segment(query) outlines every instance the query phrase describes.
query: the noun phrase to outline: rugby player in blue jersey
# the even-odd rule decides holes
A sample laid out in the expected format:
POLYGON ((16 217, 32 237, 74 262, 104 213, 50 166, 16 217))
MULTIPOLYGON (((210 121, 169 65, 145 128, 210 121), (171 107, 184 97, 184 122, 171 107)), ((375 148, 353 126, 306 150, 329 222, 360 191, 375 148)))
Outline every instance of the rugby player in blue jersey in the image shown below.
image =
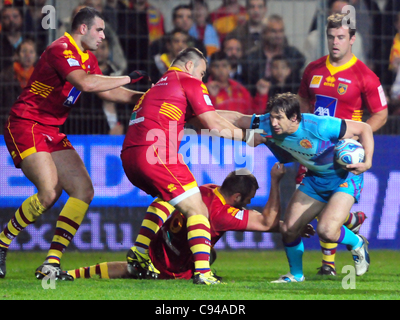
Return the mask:
POLYGON ((318 216, 319 220, 317 230, 318 236, 327 242, 344 244, 350 247, 355 264, 356 274, 360 276, 367 272, 370 264, 368 249, 368 241, 363 236, 355 234, 343 225, 353 204, 358 202, 363 185, 363 173, 371 167, 374 148, 374 141, 371 127, 366 123, 310 114, 301 114, 299 101, 296 95, 290 93, 278 94, 268 103, 267 114, 249 116, 221 114, 241 128, 263 130, 268 139, 267 145, 280 162, 298 161, 309 169, 300 186, 294 193, 286 210, 281 232, 291 272, 272 282, 278 283, 299 282, 306 280, 303 273, 302 259, 304 247, 300 234, 301 229, 318 216), (365 150, 365 159, 363 163, 352 164, 345 167, 340 166, 334 159, 334 146, 341 139, 352 138, 357 135, 365 150))

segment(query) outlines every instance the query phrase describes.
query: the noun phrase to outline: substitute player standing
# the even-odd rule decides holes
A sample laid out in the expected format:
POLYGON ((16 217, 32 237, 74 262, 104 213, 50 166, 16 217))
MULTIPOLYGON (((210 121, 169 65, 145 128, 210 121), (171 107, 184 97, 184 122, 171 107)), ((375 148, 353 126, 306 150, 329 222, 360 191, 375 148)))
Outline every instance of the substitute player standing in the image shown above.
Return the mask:
POLYGON ((17 168, 21 168, 26 177, 36 186, 38 192, 24 201, 13 217, 0 235, 0 277, 4 278, 6 274, 6 253, 13 239, 28 225, 35 222, 40 215, 53 206, 64 189, 69 196, 58 218, 56 229, 48 254, 43 264, 36 270, 35 275, 39 279, 50 273, 63 280, 72 280, 71 276, 60 269, 60 261, 63 253, 76 233, 93 198, 94 193, 92 183, 83 162, 65 135, 57 127, 63 124, 82 91, 97 93, 100 98, 119 103, 136 103, 143 93, 125 89, 120 86, 134 82, 144 75, 139 72, 133 72, 129 76, 113 77, 102 76, 97 61, 92 51, 96 50, 104 38, 104 20, 99 12, 92 8, 86 7, 78 12, 72 21, 71 34, 67 33, 47 47, 37 64, 28 84, 12 107, 4 132, 5 142, 17 168))
MULTIPOLYGON (((351 29, 345 25, 345 14, 336 13, 328 17, 328 22, 326 31, 329 54, 309 64, 305 69, 298 93, 302 112, 310 112, 322 116, 332 116, 343 119, 362 121, 364 109, 368 109, 370 116, 366 122, 370 125, 374 133, 386 123, 388 114, 387 104, 384 92, 378 77, 361 61, 357 59, 352 52, 352 46, 356 39, 356 29, 351 29)), ((319 274, 336 275, 335 264, 336 243, 328 243, 320 241, 323 254, 322 266, 319 274)), ((349 228, 360 225, 365 219, 365 215, 361 212, 350 214, 346 223, 349 228)), ((302 177, 301 173, 305 172, 304 167, 300 166, 299 173, 296 179, 298 185, 301 181, 302 177)))
MULTIPOLYGON (((193 253, 195 268, 194 284, 216 284, 221 283, 212 275, 209 262, 211 241, 207 207, 202 200, 201 194, 194 177, 178 152, 183 133, 184 124, 190 120, 196 120, 198 125, 212 130, 215 135, 231 139, 246 140, 246 133, 218 115, 211 102, 207 88, 202 80, 206 70, 206 58, 197 48, 187 48, 179 53, 172 63, 170 68, 152 88, 146 92, 134 108, 129 127, 123 145, 121 157, 125 173, 132 184, 153 196, 157 196, 179 210, 187 218, 188 242, 190 249, 193 253)), ((143 222, 134 246, 127 256, 128 263, 145 267, 149 262, 149 245, 158 229, 165 221, 164 217, 155 213, 147 213, 143 222)), ((267 140, 256 133, 257 145, 267 140)))

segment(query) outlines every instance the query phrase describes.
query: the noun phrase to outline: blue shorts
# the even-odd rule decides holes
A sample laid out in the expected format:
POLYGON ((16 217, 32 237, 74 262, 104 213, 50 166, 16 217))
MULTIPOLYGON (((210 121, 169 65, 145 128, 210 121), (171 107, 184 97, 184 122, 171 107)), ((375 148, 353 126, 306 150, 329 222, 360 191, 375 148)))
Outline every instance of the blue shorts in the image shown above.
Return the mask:
POLYGON ((363 186, 363 174, 359 175, 354 175, 353 173, 349 173, 346 178, 332 177, 321 177, 312 175, 308 175, 304 177, 298 189, 309 196, 321 202, 327 203, 332 195, 337 192, 343 192, 349 194, 354 197, 356 203, 358 203, 363 186))

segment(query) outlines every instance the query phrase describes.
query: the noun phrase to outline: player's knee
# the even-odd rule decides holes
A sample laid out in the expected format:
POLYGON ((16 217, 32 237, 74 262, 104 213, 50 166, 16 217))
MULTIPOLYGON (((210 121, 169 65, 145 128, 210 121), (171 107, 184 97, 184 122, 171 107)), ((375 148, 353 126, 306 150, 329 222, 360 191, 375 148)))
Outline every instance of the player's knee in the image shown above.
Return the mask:
POLYGON ((288 225, 287 223, 283 223, 280 229, 283 239, 284 242, 288 243, 293 241, 298 237, 299 233, 297 229, 293 226, 288 225))
POLYGON ((39 189, 38 196, 38 198, 42 206, 48 209, 52 207, 61 195, 61 191, 55 190, 47 190, 43 192, 42 193, 39 189))
POLYGON ((319 223, 317 227, 317 234, 321 240, 322 240, 329 243, 333 243, 337 242, 338 238, 338 232, 328 224, 319 223))

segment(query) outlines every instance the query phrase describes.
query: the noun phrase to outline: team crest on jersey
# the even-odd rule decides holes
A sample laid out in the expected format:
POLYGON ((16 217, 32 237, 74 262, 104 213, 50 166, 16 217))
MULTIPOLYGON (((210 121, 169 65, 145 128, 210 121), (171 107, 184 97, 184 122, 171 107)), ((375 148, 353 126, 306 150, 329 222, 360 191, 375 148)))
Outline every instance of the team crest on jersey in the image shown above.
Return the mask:
POLYGON ((300 140, 299 145, 304 148, 307 149, 309 149, 313 147, 313 146, 312 142, 308 139, 306 138, 304 138, 300 140))
POLYGON ((314 75, 310 83, 310 88, 319 88, 323 77, 322 75, 314 75))
POLYGON ((330 76, 326 78, 326 82, 324 82, 324 86, 328 86, 333 87, 335 86, 334 82, 337 80, 332 76, 330 76))
POLYGON ((346 93, 347 91, 348 85, 341 83, 340 82, 337 90, 337 92, 341 95, 342 95, 346 93))

